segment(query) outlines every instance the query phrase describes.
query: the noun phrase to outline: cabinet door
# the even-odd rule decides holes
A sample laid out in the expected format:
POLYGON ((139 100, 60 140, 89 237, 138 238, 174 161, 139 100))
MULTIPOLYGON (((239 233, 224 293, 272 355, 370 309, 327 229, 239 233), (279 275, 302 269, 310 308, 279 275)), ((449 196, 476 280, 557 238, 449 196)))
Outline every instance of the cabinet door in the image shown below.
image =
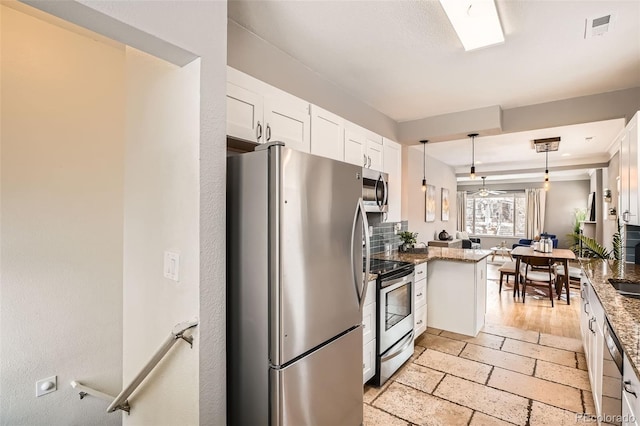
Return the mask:
POLYGON ((227 135, 237 138, 253 142, 264 143, 263 106, 263 99, 261 95, 230 83, 227 83, 227 135))
POLYGON ((590 351, 588 343, 589 343, 589 335, 588 322, 590 317, 589 302, 588 298, 589 292, 589 287, 588 281, 583 276, 581 279, 581 290, 580 295, 581 299, 580 314, 580 326, 582 339, 585 355, 588 362, 589 351, 590 351))
POLYGON ((375 352, 376 340, 374 339, 368 343, 363 346, 363 384, 372 378, 375 374, 375 352))
POLYGON ((639 189, 638 174, 638 114, 636 114, 627 126, 627 137, 629 148, 629 208, 629 223, 636 224, 640 224, 640 218, 638 215, 638 187, 639 189))
POLYGON ((625 353, 623 359, 623 393, 622 391, 623 399, 623 416, 626 414, 625 409, 630 412, 635 419, 632 420, 630 416, 626 418, 624 424, 637 424, 640 414, 640 381, 636 375, 634 370, 625 353))
POLYGON ((365 143, 364 135, 360 132, 345 128, 344 145, 345 143, 344 152, 344 161, 356 165, 365 167, 367 163, 367 160, 364 147, 365 143))
POLYGON ((367 132, 365 139, 366 143, 366 153, 368 162, 367 165, 368 168, 379 171, 383 171, 383 142, 382 137, 378 135, 371 132, 367 132))
POLYGON ((264 142, 277 141, 284 142, 286 146, 299 151, 310 152, 310 135, 311 137, 310 125, 309 104, 300 104, 296 102, 278 98, 266 98, 264 106, 265 115, 264 142))
POLYGON ((428 306, 424 305, 416 309, 414 320, 414 340, 418 338, 426 330, 427 326, 427 307, 428 306))
POLYGON ((344 120, 340 117, 314 105, 311 105, 311 153, 314 154, 342 161, 344 160, 344 120))
POLYGON ((402 187, 401 183, 402 174, 401 170, 402 154, 400 145, 384 138, 383 149, 383 171, 389 175, 389 180, 388 184, 389 188, 388 211, 387 218, 387 222, 397 222, 401 221, 401 197, 402 187))
POLYGON ((367 343, 375 338, 376 319, 375 315, 376 311, 376 304, 370 304, 363 307, 363 344, 367 343))

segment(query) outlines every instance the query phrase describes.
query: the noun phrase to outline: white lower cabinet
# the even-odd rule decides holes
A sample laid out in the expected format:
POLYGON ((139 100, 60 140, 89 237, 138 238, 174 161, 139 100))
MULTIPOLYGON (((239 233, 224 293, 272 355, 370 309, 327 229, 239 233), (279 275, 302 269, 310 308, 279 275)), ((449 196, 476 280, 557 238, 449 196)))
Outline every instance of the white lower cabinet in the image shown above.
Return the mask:
POLYGON ((640 383, 630 362, 625 354, 623 358, 623 381, 622 404, 622 420, 624 425, 633 425, 637 426, 639 422, 638 416, 640 416, 640 383))
POLYGON ((363 384, 372 378, 375 374, 376 330, 376 281, 369 281, 367 288, 363 310, 363 384))
POLYGON ((414 294, 414 340, 418 338, 422 333, 426 331, 427 325, 427 263, 421 263, 415 267, 414 283, 415 287, 414 294))
POLYGON ((486 258, 476 262, 468 262, 444 260, 429 261, 427 296, 427 304, 428 308, 427 317, 429 326, 435 328, 475 337, 485 324, 486 306, 486 294, 487 290, 486 279, 487 262, 486 258))

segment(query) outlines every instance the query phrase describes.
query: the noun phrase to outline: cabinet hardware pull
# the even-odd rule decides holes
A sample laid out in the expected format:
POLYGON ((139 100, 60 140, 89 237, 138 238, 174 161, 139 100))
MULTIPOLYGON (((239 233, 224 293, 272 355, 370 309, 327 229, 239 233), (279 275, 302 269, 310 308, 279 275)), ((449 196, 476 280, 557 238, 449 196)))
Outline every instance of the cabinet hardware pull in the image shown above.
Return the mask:
POLYGON ((423 271, 418 271, 417 274, 419 275, 423 273, 423 271))
POLYGON ((631 389, 631 381, 629 380, 625 380, 623 383, 623 387, 625 392, 632 394, 635 398, 637 398, 637 394, 632 390, 631 389))
POLYGON ((589 302, 588 302, 584 304, 583 309, 584 313, 587 314, 588 314, 587 307, 589 304, 589 302))
POLYGON ((260 140, 262 136, 262 126, 259 120, 256 127, 256 135, 257 141, 261 141, 260 140))
POLYGON ((416 297, 421 297, 422 295, 422 293, 419 293, 419 295, 418 293, 416 297))
POLYGON ((592 321, 593 322, 595 321, 595 317, 592 317, 589 321, 588 326, 589 330, 594 334, 596 333, 594 329, 593 331, 592 325, 592 321))
POLYGON ((363 162, 363 167, 366 167, 367 165, 367 157, 364 153, 363 155, 364 163, 363 162))
POLYGON ((269 124, 267 124, 266 129, 266 140, 269 141, 270 141, 271 137, 271 129, 269 124))
POLYGON ((420 320, 416 323, 419 325, 421 325, 423 321, 421 320, 420 320))
POLYGON ((371 158, 372 157, 368 156, 368 163, 367 167, 370 168, 371 166, 371 158))

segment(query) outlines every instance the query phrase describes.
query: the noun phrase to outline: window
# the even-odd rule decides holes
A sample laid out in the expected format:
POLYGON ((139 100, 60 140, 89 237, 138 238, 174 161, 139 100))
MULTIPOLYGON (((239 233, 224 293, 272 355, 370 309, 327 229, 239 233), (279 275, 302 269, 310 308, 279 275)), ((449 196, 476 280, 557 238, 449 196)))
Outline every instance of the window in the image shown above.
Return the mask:
POLYGON ((466 220, 466 231, 470 234, 475 235, 479 235, 513 237, 524 237, 525 233, 526 209, 526 200, 524 191, 497 195, 493 195, 481 196, 477 194, 468 196, 465 210, 466 220))

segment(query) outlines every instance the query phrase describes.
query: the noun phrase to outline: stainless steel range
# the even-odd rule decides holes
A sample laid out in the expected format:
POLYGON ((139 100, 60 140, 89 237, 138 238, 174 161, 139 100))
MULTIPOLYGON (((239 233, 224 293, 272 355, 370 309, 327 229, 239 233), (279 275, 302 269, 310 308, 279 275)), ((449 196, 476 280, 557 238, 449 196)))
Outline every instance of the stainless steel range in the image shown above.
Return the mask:
POLYGON ((409 359, 413 353, 414 321, 414 267, 413 263, 371 259, 371 272, 378 275, 377 284, 377 313, 376 317, 377 331, 376 374, 373 379, 373 383, 379 386, 385 383, 401 365, 409 359))

